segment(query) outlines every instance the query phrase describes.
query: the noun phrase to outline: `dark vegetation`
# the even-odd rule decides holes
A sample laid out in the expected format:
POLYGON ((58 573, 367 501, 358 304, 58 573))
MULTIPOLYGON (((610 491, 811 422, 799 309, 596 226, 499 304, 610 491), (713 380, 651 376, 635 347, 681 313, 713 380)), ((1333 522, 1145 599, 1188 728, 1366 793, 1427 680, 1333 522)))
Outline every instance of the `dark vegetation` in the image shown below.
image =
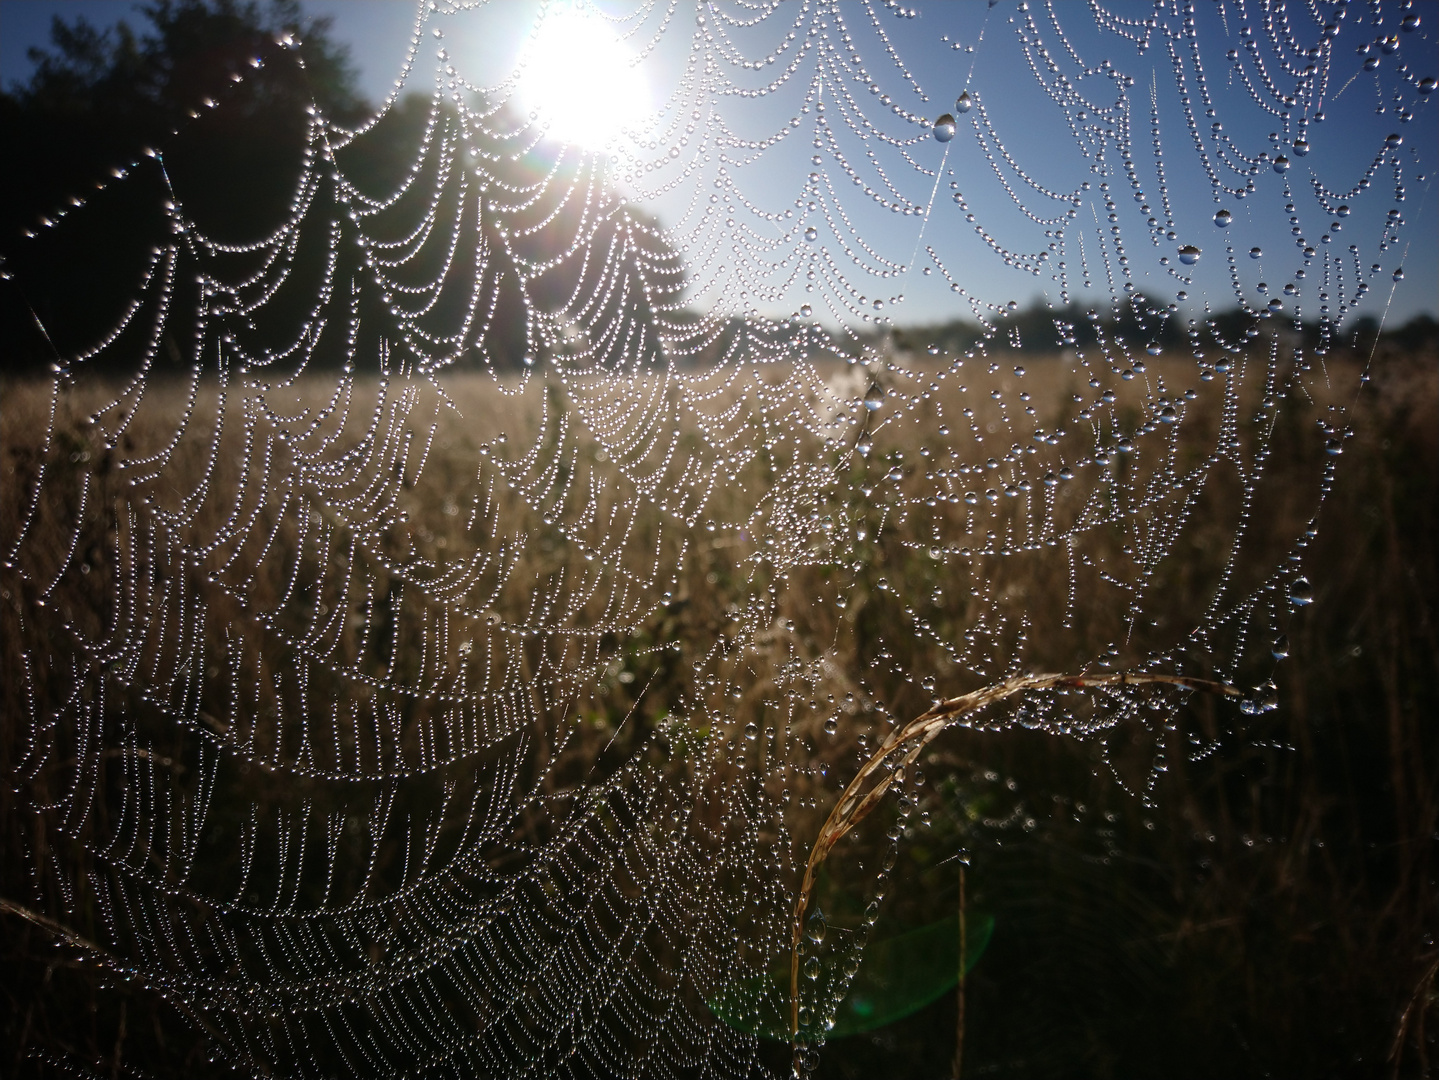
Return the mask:
POLYGON ((12 166, 0 171, 0 249, 8 279, 0 291, 6 370, 13 372, 51 363, 55 354, 38 335, 29 308, 45 324, 61 354, 89 346, 115 321, 149 261, 149 251, 170 241, 163 205, 173 194, 197 201, 193 211, 232 243, 273 230, 291 200, 307 138, 307 116, 299 104, 313 100, 338 118, 359 119, 368 108, 357 93, 345 48, 329 41, 327 20, 319 19, 301 36, 301 11, 295 0, 238 3, 233 0, 159 0, 137 8, 146 25, 142 32, 125 21, 102 32, 84 21, 52 21, 52 50, 31 50, 38 67, 30 81, 0 92, 0 141, 12 166), (48 232, 42 244, 29 238, 35 231, 48 232))
MULTIPOLYGON (((0 368, 11 374, 33 373, 93 346, 117 323, 159 249, 177 245, 176 294, 164 344, 150 370, 159 375, 187 372, 194 358, 182 358, 200 297, 193 285, 198 265, 164 208, 173 200, 213 242, 250 245, 303 217, 286 284, 267 302, 264 326, 233 318, 233 332, 253 356, 287 346, 311 314, 329 258, 325 223, 349 212, 318 161, 337 139, 316 137, 316 123, 355 124, 374 113, 359 96, 345 48, 331 41, 327 18, 304 22, 295 0, 239 3, 234 0, 159 0, 138 8, 150 29, 141 35, 123 22, 109 31, 55 18, 51 50, 32 50, 39 66, 29 82, 0 92, 0 140, 13 160, 27 162, 0 175, 0 339, 5 342, 0 368), (309 192, 300 183, 307 160, 320 182, 309 192)), ((615 198, 603 177, 586 180, 600 189, 582 238, 583 199, 558 207, 551 198, 517 211, 555 168, 573 168, 558 146, 538 141, 506 108, 470 124, 452 102, 410 92, 362 137, 333 150, 336 164, 362 197, 389 198, 420 160, 415 196, 366 221, 371 238, 402 237, 419 227, 442 158, 438 152, 421 153, 427 140, 460 139, 498 181, 495 195, 461 206, 452 175, 436 209, 441 227, 473 230, 448 264, 445 244, 427 244, 399 271, 410 285, 443 278, 444 288, 417 328, 447 334, 464 317, 479 277, 485 326, 475 345, 493 369, 516 369, 553 351, 554 344, 532 340, 526 306, 553 311, 578 296, 587 300, 585 316, 651 363, 661 352, 654 330, 657 311, 681 328, 696 318, 680 309, 679 259, 646 213, 615 198), (569 259, 521 285, 507 251, 534 262, 557 258, 578 241, 600 251, 628 244, 627 273, 644 261, 649 290, 616 288, 601 260, 569 259), (497 229, 534 224, 524 214, 553 217, 548 228, 500 241, 497 229), (631 296, 630 311, 619 312, 620 296, 631 296)), ((87 365, 91 374, 115 377, 131 374, 141 362, 143 336, 115 341, 87 365)), ((346 343, 337 331, 323 338, 306 359, 314 368, 337 369, 346 361, 346 343)), ((336 282, 371 282, 355 244, 346 244, 330 272, 336 282)), ((353 347, 374 354, 383 317, 366 319, 353 347)), ((363 310, 374 314, 389 301, 370 288, 363 310)), ((244 256, 227 257, 225 272, 243 277, 244 256)))

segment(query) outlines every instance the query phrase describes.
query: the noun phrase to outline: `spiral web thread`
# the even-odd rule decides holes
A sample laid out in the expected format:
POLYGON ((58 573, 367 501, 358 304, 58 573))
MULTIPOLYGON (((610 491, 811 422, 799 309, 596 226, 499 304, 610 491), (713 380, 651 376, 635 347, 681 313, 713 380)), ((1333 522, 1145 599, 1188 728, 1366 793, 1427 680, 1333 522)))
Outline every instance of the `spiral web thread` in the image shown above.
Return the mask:
MULTIPOLYGON (((669 5, 603 17, 639 58, 681 60, 647 132, 612 155, 553 145, 513 100, 518 74, 467 73, 442 36, 449 7, 421 6, 404 74, 379 117, 346 131, 316 111, 289 212, 270 234, 240 245, 212 239, 156 156, 129 167, 168 186, 169 242, 156 249, 123 319, 90 350, 60 359, 50 401, 19 420, 37 449, 27 481, 10 480, 3 578, 21 803, 56 841, 32 860, 30 904, 117 976, 165 994, 204 1028, 218 1058, 251 1075, 749 1075, 791 1065, 765 1050, 765 976, 789 964, 789 917, 810 844, 834 797, 886 734, 942 697, 1029 671, 1123 670, 1194 675, 1255 687, 1244 710, 1267 710, 1290 609, 1310 599, 1303 558, 1365 364, 1336 356, 1346 320, 1404 250, 1403 215, 1369 208, 1422 167, 1413 144, 1377 135, 1366 171, 1334 183, 1299 158, 1325 134, 1315 117, 1354 68, 1404 120, 1429 94, 1399 49, 1402 12, 1323 16, 1299 5, 999 6, 945 38, 956 87, 924 85, 900 38, 913 13, 888 4, 669 5), (1227 233, 1195 246, 1229 278, 1200 307, 1172 181, 1187 170, 1243 228, 1291 216, 1297 247, 1266 254, 1274 287, 1256 292, 1260 259, 1227 233), (1071 138, 1064 154, 1022 165, 969 54, 980 41, 1024 70, 1071 138), (433 93, 412 167, 390 191, 365 191, 348 172, 433 56, 433 93), (957 315, 980 321, 968 343, 890 332, 918 278, 947 285, 957 315), (1055 304, 1048 353, 1025 351, 1007 288, 1039 290, 1055 304), (1207 121, 1222 106, 1262 114, 1273 141, 1207 121), (1268 484, 1275 456, 1307 462, 1309 489, 1268 484), (135 358, 119 388, 89 372, 120 355, 135 358), (1364 236, 1325 231, 1346 204, 1364 236), (1232 304, 1251 316, 1232 331, 1212 313, 1232 304), (1318 345, 1292 329, 1319 316, 1318 345)), ((1021 725, 1086 737, 1176 725, 1183 694, 1118 684, 1088 695, 1035 694, 974 724, 1021 725)), ((805 946, 836 963, 805 985, 795 1069, 806 1070, 862 958, 867 929, 820 925, 805 946)), ((918 778, 898 776, 887 846, 914 832, 918 778)), ((872 923, 889 878, 882 855, 860 877, 872 923)))

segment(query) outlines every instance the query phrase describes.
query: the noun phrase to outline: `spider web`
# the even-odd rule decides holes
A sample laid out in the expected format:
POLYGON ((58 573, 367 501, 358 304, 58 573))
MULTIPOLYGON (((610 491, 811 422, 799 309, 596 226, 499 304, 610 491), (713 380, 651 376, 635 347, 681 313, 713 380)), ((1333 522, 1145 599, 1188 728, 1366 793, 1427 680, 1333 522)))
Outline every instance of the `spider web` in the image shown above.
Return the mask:
MULTIPOLYGON (((192 1015, 222 1062, 250 1075, 751 1075, 792 1066, 766 1049, 766 976, 787 965, 798 881, 827 811, 885 737, 936 700, 1025 672, 1118 670, 1211 677, 1245 687, 1244 714, 1270 710, 1289 612, 1312 596, 1303 561, 1366 365, 1343 350, 1345 322, 1403 260, 1403 190, 1420 165, 1414 143, 1377 130, 1359 165, 1327 148, 1319 114, 1356 78, 1406 121, 1434 85, 1403 64, 1398 16, 1266 5, 942 8, 944 64, 915 62, 914 13, 890 4, 671 4, 602 17, 666 89, 646 127, 602 153, 554 144, 518 101, 519 70, 467 72, 445 37, 459 9, 423 4, 396 92, 372 122, 348 131, 314 110, 290 206, 268 233, 239 242, 213 236, 158 151, 114 183, 159 185, 167 229, 108 335, 58 362, 52 393, 13 400, 8 426, 37 448, 7 480, 4 582, 10 723, 23 733, 11 783, 52 840, 28 865, 33 902, 118 978, 156 990, 192 1015), (991 55, 1024 74, 1061 141, 1040 154, 1005 105, 991 55), (422 132, 406 170, 384 191, 359 180, 364 153, 407 115, 422 132), (1309 487, 1271 482, 1278 461, 1303 464, 1309 487), (429 71, 434 81, 420 114, 400 96, 429 71), (1039 292, 1050 308, 1028 323, 1012 297, 1039 292)), ((811 1071, 887 892, 894 849, 918 830, 923 778, 897 769, 892 809, 849 868, 866 913, 850 930, 812 921, 793 1069, 811 1071)), ((1095 740, 1177 725, 1184 693, 1121 686, 1082 694, 1033 693, 967 723, 1033 727, 1095 740)), ((1157 753, 1133 777, 1143 799, 1166 766, 1157 753)))

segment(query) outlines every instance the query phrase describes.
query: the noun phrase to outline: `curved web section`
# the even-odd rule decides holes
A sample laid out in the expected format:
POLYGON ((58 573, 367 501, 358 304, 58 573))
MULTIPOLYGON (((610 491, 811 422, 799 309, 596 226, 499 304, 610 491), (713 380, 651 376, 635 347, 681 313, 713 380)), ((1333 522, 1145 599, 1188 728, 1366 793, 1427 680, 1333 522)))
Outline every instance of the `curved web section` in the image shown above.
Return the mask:
MULTIPOLYGON (((1431 79, 1399 62, 1415 38, 1352 8, 1318 16, 1303 6, 946 5, 918 20, 888 4, 651 5, 584 15, 648 76, 653 105, 597 151, 548 140, 518 67, 468 70, 454 38, 492 13, 421 7, 405 74, 384 111, 356 132, 314 113, 288 208, 264 234, 218 239, 161 152, 115 183, 155 186, 166 229, 111 332, 61 363, 50 395, 15 398, 10 426, 38 433, 7 491, 4 639, 15 644, 9 717, 25 731, 19 798, 58 842, 32 867, 37 897, 116 976, 155 988, 194 1015, 222 1060, 263 1075, 744 1075, 791 1067, 768 981, 787 969, 799 876, 837 794, 895 729, 940 699, 1026 672, 1122 671, 1210 677, 1245 688, 1244 712, 1268 710, 1290 608, 1309 601, 1304 556, 1365 365, 1342 347, 1354 311, 1385 296, 1408 243, 1401 200, 1420 165, 1415 140, 1368 125, 1365 145, 1334 145, 1320 115, 1377 94, 1389 120, 1425 119, 1431 79), (1277 461, 1302 464, 1309 486, 1271 483, 1277 461)), ((860 917, 810 925, 794 1068, 808 1070, 863 958, 898 845, 927 824, 921 776, 891 764, 892 797, 844 864, 860 917)), ((1178 723, 1184 692, 1120 685, 1083 693, 1032 692, 966 720, 1091 738, 1141 798, 1166 766, 1158 753, 1128 774, 1108 750, 1178 723)))

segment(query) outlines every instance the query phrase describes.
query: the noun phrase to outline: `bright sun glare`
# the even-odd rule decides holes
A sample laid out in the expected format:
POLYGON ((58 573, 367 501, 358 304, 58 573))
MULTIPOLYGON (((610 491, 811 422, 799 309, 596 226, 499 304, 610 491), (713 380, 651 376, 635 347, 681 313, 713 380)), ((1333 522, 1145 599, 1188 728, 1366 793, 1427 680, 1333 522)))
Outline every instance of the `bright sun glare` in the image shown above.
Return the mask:
POLYGON ((548 8, 526 52, 527 62, 520 79, 519 94, 524 105, 533 111, 555 139, 597 150, 608 147, 623 131, 637 128, 651 109, 646 82, 625 45, 615 35, 613 26, 584 3, 556 3, 548 8))

